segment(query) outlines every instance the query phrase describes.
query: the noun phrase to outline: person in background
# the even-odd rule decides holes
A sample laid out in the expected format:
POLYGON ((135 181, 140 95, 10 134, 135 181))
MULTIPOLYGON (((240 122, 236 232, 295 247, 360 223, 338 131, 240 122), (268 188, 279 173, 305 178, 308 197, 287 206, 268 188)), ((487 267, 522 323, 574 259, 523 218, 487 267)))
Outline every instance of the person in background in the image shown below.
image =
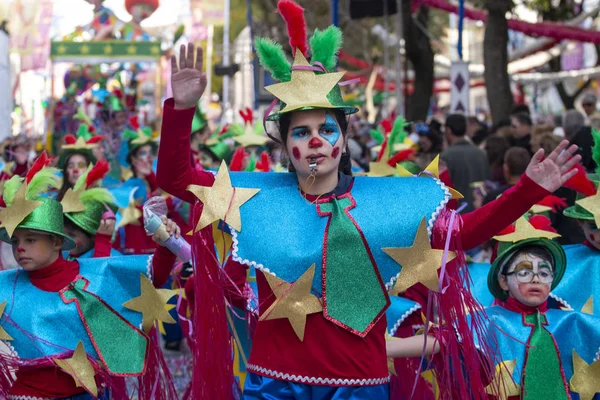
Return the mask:
MULTIPOLYGON (((544 123, 539 123, 534 125, 532 131, 532 141, 534 140, 536 136, 538 136, 549 133, 552 134, 555 128, 555 126, 551 123, 546 122, 544 123)), ((535 154, 535 150, 533 150, 534 152, 535 154)))
POLYGON ((430 125, 423 123, 417 123, 415 126, 415 132, 419 137, 419 152, 415 160, 421 169, 425 169, 431 162, 442 150, 442 139, 441 135, 432 122, 430 125))
POLYGON ((525 172, 530 161, 531 157, 526 149, 519 147, 510 147, 504 156, 502 168, 504 177, 505 184, 501 185, 495 190, 490 192, 484 197, 483 204, 484 205, 496 199, 497 197, 516 184, 525 172))
POLYGON ((491 180, 496 183, 501 184, 505 183, 504 178, 503 166, 505 153, 510 147, 508 139, 500 135, 491 135, 484 143, 483 149, 487 155, 488 161, 491 171, 491 180))
POLYGON ((589 119, 593 114, 597 112, 597 96, 592 93, 586 93, 583 98, 582 101, 582 107, 585 114, 586 120, 586 125, 589 125, 589 119))
POLYGON ((584 115, 575 109, 571 109, 566 112, 564 116, 564 121, 563 125, 567 139, 579 146, 578 154, 582 155, 582 164, 589 173, 594 173, 596 166, 592 157, 593 138, 592 138, 590 126, 585 126, 585 119, 584 115))
POLYGON ((521 113, 517 113, 512 115, 511 116, 511 125, 514 129, 515 135, 511 144, 511 145, 525 148, 532 155, 533 155, 531 147, 532 120, 529 114, 521 113))
POLYGON ((520 104, 514 104, 512 108, 511 109, 511 115, 519 113, 525 114, 531 116, 531 113, 530 109, 528 105, 523 103, 518 103, 520 104))
POLYGON ((490 169, 487 157, 485 153, 466 139, 466 119, 463 115, 457 114, 452 114, 447 117, 444 129, 444 134, 449 146, 441 155, 441 159, 446 163, 451 179, 457 190, 462 193, 467 204, 464 212, 469 212, 474 210, 473 203, 473 196, 471 188, 471 183, 484 181, 490 178, 490 169))

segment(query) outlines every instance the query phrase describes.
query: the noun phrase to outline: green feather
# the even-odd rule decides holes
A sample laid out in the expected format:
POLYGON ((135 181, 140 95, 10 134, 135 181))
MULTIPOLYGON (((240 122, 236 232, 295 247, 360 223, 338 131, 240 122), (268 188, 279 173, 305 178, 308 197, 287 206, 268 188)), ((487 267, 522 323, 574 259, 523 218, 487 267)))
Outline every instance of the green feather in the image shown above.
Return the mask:
POLYGON ((24 179, 17 175, 12 177, 12 178, 5 182, 4 187, 3 198, 6 205, 9 206, 13 203, 14 198, 24 179))
POLYGON ((330 26, 323 31, 316 29, 310 40, 310 44, 312 53, 311 62, 313 63, 317 61, 323 64, 328 71, 335 70, 337 63, 337 57, 342 45, 343 40, 341 31, 338 27, 330 26))
POLYGON ((122 134, 122 139, 126 140, 126 141, 134 139, 137 139, 139 135, 138 134, 136 131, 129 129, 125 129, 122 134))
POLYGON ((251 153, 249 158, 248 163, 245 169, 246 172, 254 172, 256 168, 257 159, 255 153, 251 153))
POLYGON ((289 81, 291 78, 291 65, 286 56, 281 45, 267 38, 258 37, 255 41, 255 48, 262 66, 271 73, 274 79, 283 82, 289 81))
POLYGON ((385 138, 383 132, 382 132, 380 127, 376 128, 378 129, 370 130, 370 134, 372 138, 373 139, 380 145, 384 142, 385 138))
POLYGON ((245 132, 245 127, 241 124, 236 123, 232 123, 231 125, 230 123, 228 130, 224 133, 222 135, 218 136, 218 140, 222 140, 234 137, 243 135, 245 132))
POLYGON ((398 116, 395 120, 391 131, 388 140, 388 145, 387 147, 390 157, 394 154, 394 145, 398 143, 402 143, 407 136, 407 135, 404 129, 408 124, 402 116, 398 116))
POLYGON ((76 191, 82 188, 85 188, 85 184, 87 177, 89 173, 93 167, 93 164, 90 163, 90 164, 85 172, 81 175, 80 176, 72 189, 76 191))
POLYGON ((52 189, 58 189, 60 186, 60 180, 58 176, 59 171, 57 168, 45 167, 35 174, 29 183, 27 187, 26 198, 30 200, 37 198, 40 194, 48 191, 52 189))
POLYGON ((594 140, 594 145, 592 149, 592 157, 595 162, 597 167, 596 169, 596 173, 600 175, 600 131, 592 128, 592 136, 594 140))
POLYGON ((103 188, 92 188, 82 192, 80 198, 82 202, 95 201, 107 204, 115 204, 116 201, 114 197, 107 189, 103 188))

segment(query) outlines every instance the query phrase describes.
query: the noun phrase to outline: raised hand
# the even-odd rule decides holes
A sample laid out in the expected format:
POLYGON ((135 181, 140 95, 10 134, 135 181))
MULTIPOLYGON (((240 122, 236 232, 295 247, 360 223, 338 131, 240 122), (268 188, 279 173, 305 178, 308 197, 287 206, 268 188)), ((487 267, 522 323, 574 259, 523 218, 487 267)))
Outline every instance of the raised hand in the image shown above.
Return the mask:
POLYGON ((578 149, 576 145, 569 146, 569 142, 565 139, 556 147, 548 157, 544 159, 544 151, 542 148, 535 153, 528 166, 526 172, 527 176, 535 182, 550 192, 554 192, 578 172, 574 168, 575 164, 581 161, 581 155, 573 156, 578 149))
POLYGON ((171 83, 175 109, 185 109, 195 107, 205 90, 207 85, 206 74, 202 72, 203 58, 203 52, 201 47, 196 48, 196 60, 194 64, 194 50, 195 46, 191 42, 187 46, 187 55, 185 45, 181 45, 180 50, 179 66, 175 55, 171 55, 171 83))

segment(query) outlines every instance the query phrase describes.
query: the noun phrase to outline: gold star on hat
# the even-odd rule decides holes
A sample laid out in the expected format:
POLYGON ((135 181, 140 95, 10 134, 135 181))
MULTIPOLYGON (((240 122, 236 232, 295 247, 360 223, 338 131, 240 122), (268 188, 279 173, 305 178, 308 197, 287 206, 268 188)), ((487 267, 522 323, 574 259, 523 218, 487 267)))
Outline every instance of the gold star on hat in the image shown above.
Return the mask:
POLYGON ((303 341, 307 315, 321 312, 323 309, 322 305, 318 298, 311 293, 311 289, 315 270, 315 264, 313 264, 300 278, 293 283, 289 283, 270 274, 264 274, 276 298, 275 302, 268 308, 260 318, 259 321, 284 318, 288 319, 294 331, 300 340, 303 341))
POLYGON ((216 176, 212 187, 208 187, 196 185, 189 185, 187 190, 191 192, 203 203, 204 207, 201 217, 195 229, 195 233, 218 220, 222 220, 232 228, 239 232, 242 230, 241 221, 240 207, 260 191, 260 189, 242 188, 232 187, 230 178, 226 163, 223 161, 216 176))
POLYGON ((269 139, 268 137, 260 134, 256 133, 251 123, 247 124, 243 135, 237 136, 236 135, 233 140, 244 147, 255 146, 265 146, 269 139))
POLYGON ((570 381, 570 389, 575 392, 579 393, 580 400, 592 400, 596 393, 600 392, 600 359, 590 364, 589 364, 579 356, 577 352, 574 349, 572 354, 573 360, 573 374, 570 381))
POLYGON ((492 381, 485 389, 487 393, 495 396, 500 400, 506 400, 512 396, 520 396, 520 386, 514 382, 512 377, 516 366, 516 360, 512 360, 510 361, 503 361, 496 366, 494 377, 492 381))
POLYGON ((167 301, 174 296, 175 292, 168 289, 156 289, 151 281, 144 275, 140 273, 140 281, 141 295, 126 302, 123 307, 142 313, 142 325, 144 332, 148 333, 154 324, 155 320, 162 321, 162 322, 172 324, 176 322, 169 313, 166 308, 167 301))
POLYGON ((79 190, 75 191, 73 189, 69 188, 62 199, 61 204, 63 207, 63 213, 82 212, 86 210, 86 207, 80 199, 81 194, 83 191, 83 187, 79 190))
POLYGON ((12 235, 17 226, 38 207, 42 205, 43 202, 26 199, 27 184, 23 183, 16 192, 13 202, 10 206, 0 210, 0 218, 1 224, 0 226, 5 228, 10 238, 12 235))
POLYGON ((53 358, 54 363, 60 368, 68 374, 72 376, 75 381, 77 387, 82 387, 96 398, 98 395, 98 391, 95 379, 95 372, 93 367, 87 356, 81 340, 77 345, 72 357, 67 359, 61 359, 53 358))
MULTIPOLYGON (((311 70, 304 70, 292 69, 290 81, 279 83, 265 87, 266 90, 283 102, 286 106, 279 112, 283 113, 292 111, 306 107, 323 108, 335 108, 327 98, 328 94, 342 78, 344 74, 343 72, 337 72, 318 74, 311 70)), ((300 50, 296 52, 293 67, 302 66, 306 67, 310 65, 300 50)))
POLYGON ((533 238, 542 238, 553 239, 561 236, 556 233, 544 230, 534 228, 529 222, 526 218, 522 217, 516 221, 515 228, 515 232, 504 235, 494 237, 495 240, 502 242, 518 242, 522 240, 533 238))
POLYGON ((592 214, 593 214, 596 225, 600 227, 600 190, 597 190, 596 194, 576 201, 576 203, 592 214))
POLYGON ((64 144, 62 145, 62 149, 66 150, 73 149, 86 149, 90 150, 93 149, 99 145, 96 143, 88 144, 84 138, 80 136, 81 137, 78 137, 75 143, 71 144, 64 144))
MULTIPOLYGON (((417 283, 421 283, 431 290, 437 292, 439 291, 439 280, 437 271, 441 266, 444 251, 431 248, 427 230, 426 218, 423 218, 416 234, 412 246, 401 248, 383 248, 382 250, 398 263, 402 267, 396 283, 391 292, 394 295, 405 291, 417 283)), ((452 261, 457 255, 453 252, 448 252, 447 262, 452 261)))
MULTIPOLYGON (((13 340, 13 339, 4 329, 0 324, 0 340, 6 340, 4 341, 13 340)), ((7 302, 5 301, 1 304, 0 305, 0 321, 2 318, 6 305, 7 302)))

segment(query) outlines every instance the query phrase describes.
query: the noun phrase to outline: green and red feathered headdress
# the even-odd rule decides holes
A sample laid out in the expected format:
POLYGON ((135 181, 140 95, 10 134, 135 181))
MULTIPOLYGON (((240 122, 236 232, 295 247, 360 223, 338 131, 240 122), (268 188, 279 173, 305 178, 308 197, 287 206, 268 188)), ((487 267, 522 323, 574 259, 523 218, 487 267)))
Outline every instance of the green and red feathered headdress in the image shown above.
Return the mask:
POLYGON ((152 131, 150 127, 141 127, 136 116, 129 118, 130 125, 134 129, 125 129, 122 135, 122 137, 127 144, 127 154, 130 155, 131 154, 140 147, 149 144, 155 152, 158 148, 158 144, 156 140, 152 135, 152 131))
POLYGON ((242 135, 234 135, 233 137, 236 143, 244 147, 256 146, 260 147, 265 145, 270 140, 267 136, 263 135, 264 131, 262 124, 258 123, 254 123, 254 115, 252 109, 248 108, 238 111, 244 122, 242 135))
POLYGON ((293 64, 288 60, 281 45, 266 38, 256 38, 255 47, 261 64, 279 83, 264 88, 275 96, 281 105, 278 112, 267 116, 267 120, 275 121, 279 119, 282 114, 298 110, 321 109, 339 109, 348 114, 354 113, 359 110, 354 107, 349 107, 344 104, 340 90, 339 83, 344 74, 340 72, 328 72, 336 68, 338 54, 342 44, 342 34, 338 27, 331 26, 321 32, 318 28, 308 42, 304 14, 304 9, 292 0, 280 0, 277 8, 287 24, 290 45, 294 59, 293 64))
POLYGON ((95 134, 95 128, 85 120, 81 111, 74 117, 82 120, 82 123, 80 124, 76 135, 69 134, 64 136, 64 143, 61 149, 61 153, 57 164, 59 168, 64 168, 67 161, 73 154, 81 154, 90 162, 96 162, 92 150, 99 145, 101 141, 106 137, 95 134))

